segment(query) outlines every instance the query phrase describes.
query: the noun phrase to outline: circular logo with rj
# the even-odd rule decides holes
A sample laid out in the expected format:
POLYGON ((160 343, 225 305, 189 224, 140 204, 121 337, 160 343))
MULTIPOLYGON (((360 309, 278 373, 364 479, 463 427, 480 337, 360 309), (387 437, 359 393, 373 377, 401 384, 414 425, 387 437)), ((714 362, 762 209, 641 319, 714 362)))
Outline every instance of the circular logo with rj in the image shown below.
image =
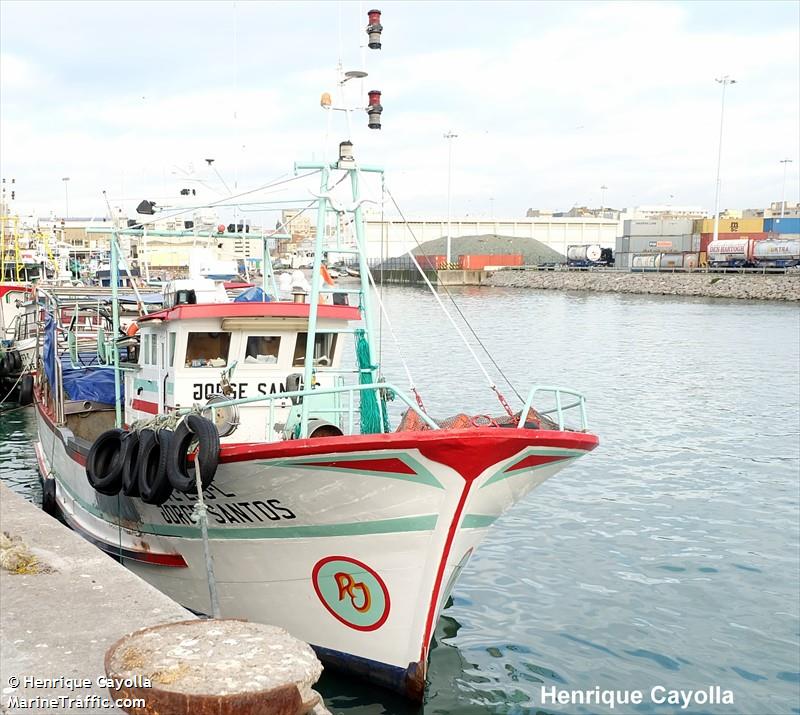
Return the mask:
POLYGON ((325 607, 335 618, 349 627, 362 631, 372 631, 383 625, 389 615, 390 601, 388 590, 379 575, 367 565, 357 560, 343 556, 331 556, 320 560, 313 568, 312 581, 317 595, 325 607))

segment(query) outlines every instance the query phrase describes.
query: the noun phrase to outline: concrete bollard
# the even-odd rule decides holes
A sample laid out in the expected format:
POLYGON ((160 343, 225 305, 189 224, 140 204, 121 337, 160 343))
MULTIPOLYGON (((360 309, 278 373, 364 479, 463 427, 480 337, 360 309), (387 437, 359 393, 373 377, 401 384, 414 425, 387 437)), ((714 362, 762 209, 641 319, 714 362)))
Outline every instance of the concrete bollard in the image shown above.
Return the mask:
POLYGON ((141 703, 122 708, 131 715, 272 715, 321 715, 327 712, 319 696, 312 688, 322 672, 322 667, 310 646, 277 627, 235 619, 183 621, 146 628, 125 636, 112 645, 105 655, 105 668, 112 698, 141 699, 141 703))

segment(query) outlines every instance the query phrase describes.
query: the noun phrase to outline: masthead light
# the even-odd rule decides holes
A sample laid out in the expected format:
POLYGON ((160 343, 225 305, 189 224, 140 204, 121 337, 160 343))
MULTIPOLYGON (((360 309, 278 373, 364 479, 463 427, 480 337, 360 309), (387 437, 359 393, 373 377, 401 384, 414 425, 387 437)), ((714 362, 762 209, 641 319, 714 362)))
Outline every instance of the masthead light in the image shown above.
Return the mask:
POLYGON ((376 9, 368 10, 368 21, 369 23, 366 29, 368 36, 368 47, 371 49, 381 49, 382 45, 381 42, 382 24, 380 23, 381 15, 381 11, 376 9))

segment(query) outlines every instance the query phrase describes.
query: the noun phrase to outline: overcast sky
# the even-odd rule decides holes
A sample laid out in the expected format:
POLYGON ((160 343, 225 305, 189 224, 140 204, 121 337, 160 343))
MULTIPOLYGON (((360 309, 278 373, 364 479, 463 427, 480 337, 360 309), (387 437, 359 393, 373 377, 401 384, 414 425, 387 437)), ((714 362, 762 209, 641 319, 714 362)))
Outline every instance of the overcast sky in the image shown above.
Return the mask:
MULTIPOLYGON (((382 51, 367 51, 365 90, 382 90, 383 131, 368 131, 365 112, 353 115, 353 138, 360 160, 386 167, 386 182, 406 212, 441 216, 446 213, 448 162, 446 131, 453 130, 452 214, 522 216, 529 207, 567 209, 574 205, 600 206, 602 184, 607 206, 667 203, 713 207, 722 90, 714 78, 727 74, 738 80, 727 91, 722 162, 722 207, 758 207, 781 199, 784 158, 791 158, 786 185, 787 200, 800 200, 800 2, 581 3, 577 2, 378 2, 384 27, 382 51)), ((203 160, 211 157, 227 185, 244 190, 290 172, 294 160, 322 157, 327 114, 318 106, 321 91, 334 92, 340 47, 345 69, 360 68, 368 4, 355 2, 14 2, 0 2, 1 95, 0 174, 16 178, 17 210, 64 213, 64 177, 69 176, 70 215, 105 214, 101 191, 128 208, 146 196, 166 202, 183 186, 198 187, 205 197, 218 198, 226 189, 203 160)), ((351 83, 353 102, 365 102, 359 81, 351 83)), ((342 126, 329 137, 331 147, 347 136, 342 126)))

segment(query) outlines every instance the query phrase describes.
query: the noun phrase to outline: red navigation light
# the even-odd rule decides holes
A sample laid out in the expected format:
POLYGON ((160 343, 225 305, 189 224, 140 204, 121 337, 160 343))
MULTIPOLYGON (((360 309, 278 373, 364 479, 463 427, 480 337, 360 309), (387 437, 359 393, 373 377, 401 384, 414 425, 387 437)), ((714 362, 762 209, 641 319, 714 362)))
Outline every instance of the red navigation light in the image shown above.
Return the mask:
POLYGON ((368 11, 368 21, 369 23, 366 29, 369 38, 368 45, 369 49, 381 49, 381 35, 383 27, 380 21, 382 11, 375 9, 368 11))
POLYGON ((381 92, 377 90, 372 90, 368 92, 369 99, 369 103, 366 109, 369 121, 367 126, 371 129, 381 129, 381 115, 383 108, 380 102, 381 96, 381 92))
POLYGON ((223 224, 219 224, 217 228, 218 233, 224 233, 225 231, 225 227, 223 224))

